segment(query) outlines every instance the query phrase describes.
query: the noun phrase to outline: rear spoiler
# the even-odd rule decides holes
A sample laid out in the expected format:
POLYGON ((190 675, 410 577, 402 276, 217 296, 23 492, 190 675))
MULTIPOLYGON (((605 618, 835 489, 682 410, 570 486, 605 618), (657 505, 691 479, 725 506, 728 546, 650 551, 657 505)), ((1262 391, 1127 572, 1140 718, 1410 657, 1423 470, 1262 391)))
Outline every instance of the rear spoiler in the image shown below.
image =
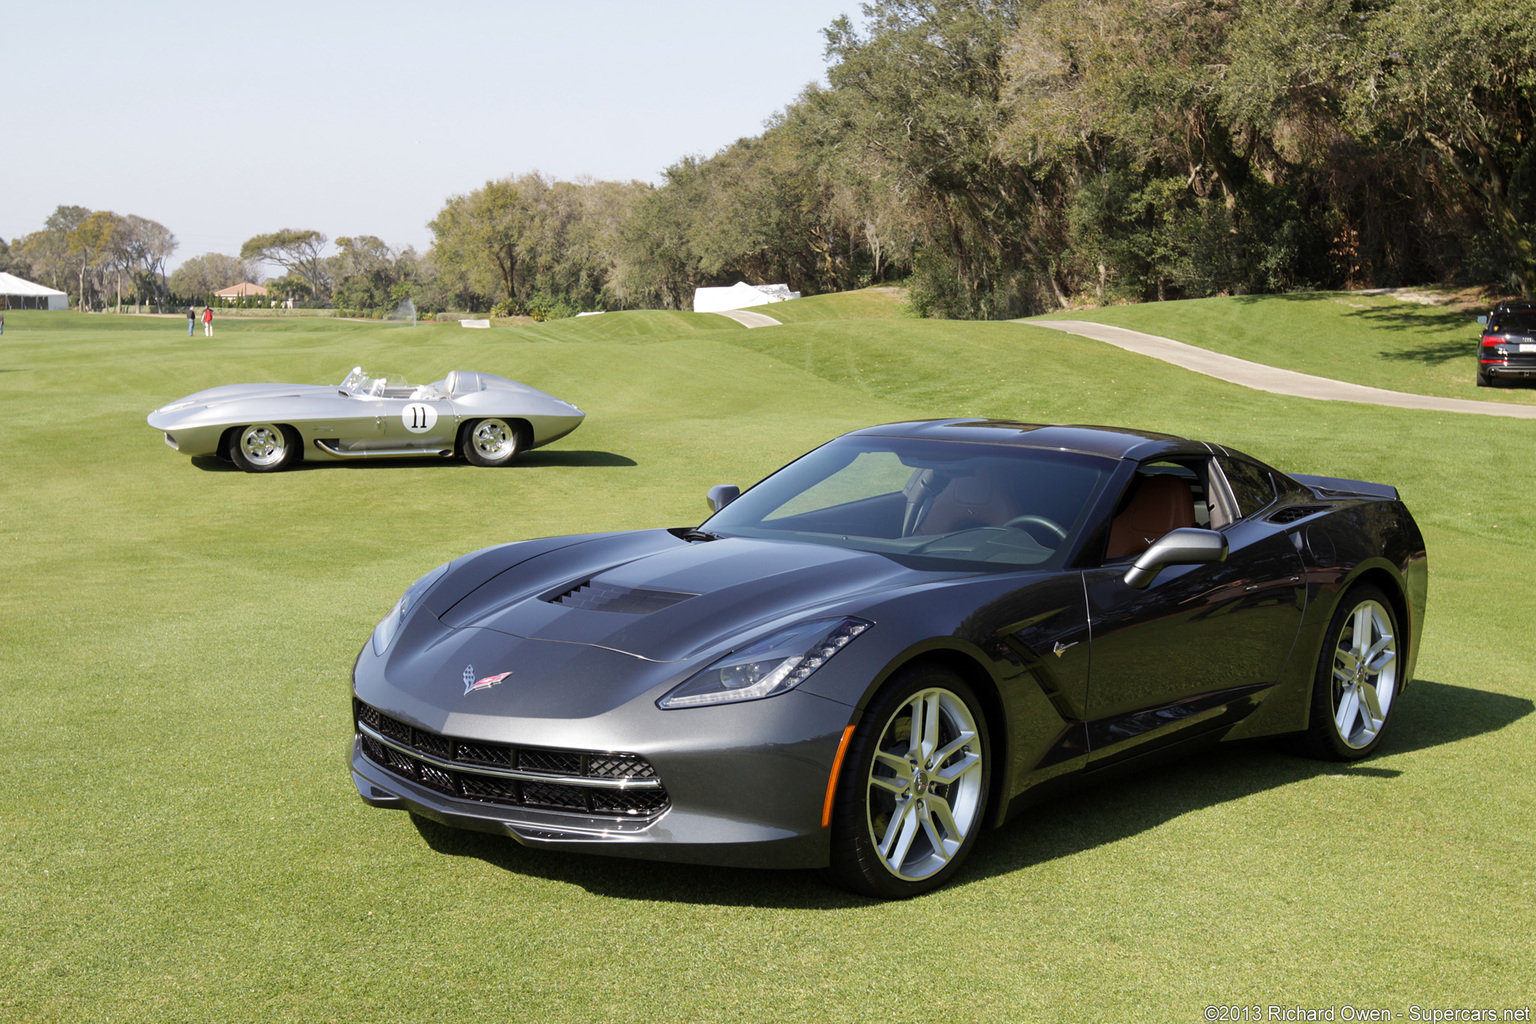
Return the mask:
POLYGON ((1399 501, 1399 491, 1393 486, 1354 480, 1313 475, 1289 474, 1292 479, 1319 491, 1321 496, 1333 498, 1354 496, 1386 498, 1399 501))

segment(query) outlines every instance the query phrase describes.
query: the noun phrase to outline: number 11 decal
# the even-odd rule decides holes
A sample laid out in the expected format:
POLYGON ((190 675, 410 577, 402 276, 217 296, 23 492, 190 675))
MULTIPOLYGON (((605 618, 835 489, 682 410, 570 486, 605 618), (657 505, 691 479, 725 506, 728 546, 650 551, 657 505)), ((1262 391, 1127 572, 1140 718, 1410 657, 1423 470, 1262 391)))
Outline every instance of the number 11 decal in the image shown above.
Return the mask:
POLYGON ((419 434, 427 432, 434 427, 438 418, 437 410, 430 405, 419 403, 409 403, 403 409, 401 415, 402 424, 408 432, 419 434))

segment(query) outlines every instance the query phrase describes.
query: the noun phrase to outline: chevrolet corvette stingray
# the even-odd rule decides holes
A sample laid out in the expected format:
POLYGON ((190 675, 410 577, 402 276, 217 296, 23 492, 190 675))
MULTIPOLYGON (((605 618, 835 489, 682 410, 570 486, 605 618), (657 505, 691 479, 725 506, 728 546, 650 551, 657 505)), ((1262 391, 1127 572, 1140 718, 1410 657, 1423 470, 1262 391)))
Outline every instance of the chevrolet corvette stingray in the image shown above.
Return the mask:
POLYGON ((722 484, 708 494, 714 513, 699 526, 534 539, 475 551, 436 568, 411 585, 359 652, 353 674, 351 774, 362 799, 456 826, 501 834, 530 847, 726 865, 823 869, 835 884, 879 898, 912 897, 951 879, 983 832, 1061 788, 1204 744, 1283 735, 1318 757, 1352 761, 1378 749, 1413 670, 1424 618, 1428 565, 1421 531, 1391 485, 1282 472, 1222 445, 1137 430, 949 419, 870 427, 831 440, 744 491, 722 484))

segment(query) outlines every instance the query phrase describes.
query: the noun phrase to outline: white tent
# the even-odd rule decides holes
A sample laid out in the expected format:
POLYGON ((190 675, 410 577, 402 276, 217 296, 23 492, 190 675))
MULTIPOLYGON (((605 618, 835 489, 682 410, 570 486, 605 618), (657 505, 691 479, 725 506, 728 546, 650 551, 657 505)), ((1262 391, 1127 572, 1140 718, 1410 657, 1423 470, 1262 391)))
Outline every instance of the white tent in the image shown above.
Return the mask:
POLYGON ((0 308, 11 309, 31 309, 64 310, 68 308, 67 296, 65 292, 43 286, 0 271, 0 308))
POLYGON ((694 312, 716 312, 746 308, 800 297, 801 293, 790 291, 786 284, 755 286, 740 281, 732 287, 696 288, 693 306, 694 312))

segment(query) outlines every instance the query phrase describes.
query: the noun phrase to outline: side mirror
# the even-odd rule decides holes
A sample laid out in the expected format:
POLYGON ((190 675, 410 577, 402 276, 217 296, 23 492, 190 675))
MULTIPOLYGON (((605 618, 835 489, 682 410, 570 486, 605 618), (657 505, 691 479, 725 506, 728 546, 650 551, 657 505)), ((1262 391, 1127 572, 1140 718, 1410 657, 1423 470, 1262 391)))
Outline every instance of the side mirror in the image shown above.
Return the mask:
POLYGON ((1229 552, 1225 535, 1213 530, 1188 527, 1173 530, 1157 540, 1137 558, 1123 578, 1128 586, 1138 589, 1145 589, 1163 568, 1172 565, 1205 564, 1223 562, 1229 552))
POLYGON ((740 488, 735 485, 722 484, 711 487, 707 493, 707 500, 712 512, 718 512, 737 498, 740 493, 740 488))
POLYGON ((1488 322, 1488 317, 1485 315, 1481 315, 1477 317, 1477 323, 1480 325, 1486 325, 1488 322))

